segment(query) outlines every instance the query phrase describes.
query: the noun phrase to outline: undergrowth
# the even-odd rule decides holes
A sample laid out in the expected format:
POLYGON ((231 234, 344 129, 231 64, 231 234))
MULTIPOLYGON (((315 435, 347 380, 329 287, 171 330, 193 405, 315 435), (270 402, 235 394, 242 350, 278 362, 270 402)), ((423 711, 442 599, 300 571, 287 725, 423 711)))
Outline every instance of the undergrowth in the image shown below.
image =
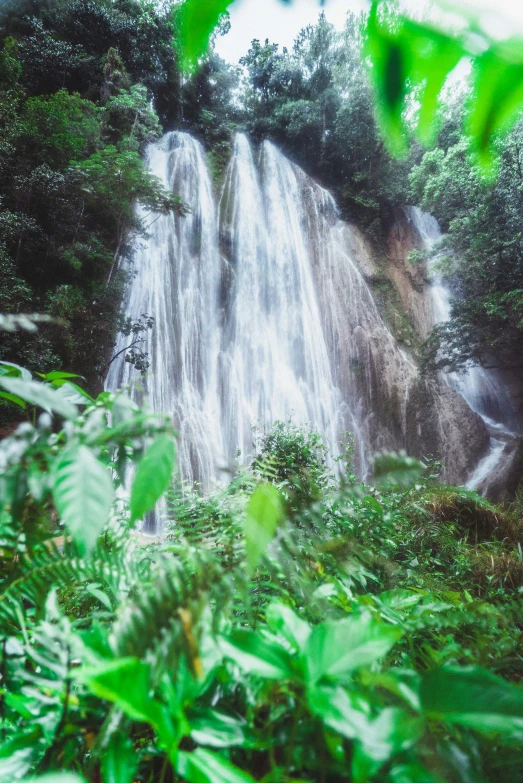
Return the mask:
POLYGON ((168 422, 140 409, 123 396, 105 393, 91 401, 70 377, 57 373, 37 381, 21 368, 3 364, 0 385, 29 419, 1 443, 0 710, 1 720, 0 783, 52 772, 68 772, 62 783, 174 783, 330 782, 465 783, 523 778, 523 613, 519 508, 499 509, 469 491, 437 485, 431 468, 403 455, 379 455, 371 484, 357 482, 346 459, 342 479, 334 478, 321 436, 282 422, 256 436, 256 456, 228 485, 204 497, 179 484, 168 491, 165 506, 170 516, 165 539, 146 545, 131 533, 136 521, 145 517, 171 484, 174 462, 173 435, 168 422), (121 491, 129 462, 135 465, 130 491, 121 491))

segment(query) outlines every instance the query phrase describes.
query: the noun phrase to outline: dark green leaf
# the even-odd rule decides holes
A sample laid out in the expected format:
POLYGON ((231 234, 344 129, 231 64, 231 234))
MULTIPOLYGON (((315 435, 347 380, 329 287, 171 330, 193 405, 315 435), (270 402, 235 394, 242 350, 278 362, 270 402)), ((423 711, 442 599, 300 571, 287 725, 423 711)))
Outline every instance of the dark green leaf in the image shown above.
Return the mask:
POLYGON ((448 667, 432 670, 421 680, 420 695, 422 708, 429 715, 445 721, 468 726, 480 731, 513 734, 523 739, 523 691, 491 673, 478 667, 456 668, 448 667))

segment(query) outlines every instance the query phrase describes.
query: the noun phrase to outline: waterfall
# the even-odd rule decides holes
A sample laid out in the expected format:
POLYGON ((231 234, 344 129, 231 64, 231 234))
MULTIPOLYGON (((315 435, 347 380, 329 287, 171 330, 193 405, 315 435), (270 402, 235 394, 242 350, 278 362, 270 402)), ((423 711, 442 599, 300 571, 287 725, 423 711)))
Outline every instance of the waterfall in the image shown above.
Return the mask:
MULTIPOLYGON (((464 373, 445 373, 445 378, 463 397, 471 409, 482 417, 490 435, 490 441, 487 453, 478 463, 467 482, 467 488, 487 491, 489 478, 505 459, 507 443, 511 442, 519 429, 518 419, 509 396, 504 386, 493 372, 480 366, 472 366, 464 373)), ((434 264, 438 257, 436 252, 435 258, 429 264, 434 277, 429 289, 434 324, 446 322, 451 318, 451 292, 441 277, 434 269, 434 264)), ((416 229, 426 250, 432 251, 442 239, 440 227, 435 218, 416 207, 406 207, 406 214, 416 229)))
MULTIPOLYGON (((147 148, 146 164, 168 189, 180 195, 189 212, 186 216, 139 214, 149 226, 131 261, 122 261, 130 273, 124 311, 133 321, 145 314, 156 319, 142 346, 149 355, 150 369, 143 379, 125 357, 126 337, 120 336, 106 383, 108 389, 126 387, 139 403, 145 396, 152 411, 170 415, 178 432, 178 467, 183 480, 206 491, 232 474, 239 460, 246 465, 253 453, 253 425, 263 429, 279 419, 310 427, 324 435, 333 466, 350 432, 354 440, 355 473, 365 479, 374 452, 406 448, 408 430, 414 439, 430 421, 433 432, 447 432, 450 417, 440 422, 444 405, 436 404, 433 391, 420 389, 415 363, 400 348, 384 321, 358 263, 372 264, 371 252, 356 230, 341 220, 333 197, 267 141, 256 148, 243 133, 235 137, 231 156, 220 191, 216 193, 202 145, 188 134, 173 131, 147 148), (412 417, 416 399, 424 399, 422 421, 412 417)), ((145 527, 161 527, 162 508, 145 527)), ((419 213, 412 213, 416 220, 429 220, 419 213)))
MULTIPOLYGON (((201 481, 207 486, 223 454, 222 434, 219 424, 219 407, 216 395, 219 345, 219 286, 221 262, 218 246, 218 230, 212 185, 203 148, 188 134, 173 132, 147 148, 146 165, 167 189, 179 194, 192 211, 184 217, 169 215, 146 218, 144 224, 150 223, 147 240, 141 242, 134 255, 130 270, 132 276, 125 311, 135 321, 144 313, 155 318, 155 326, 146 338, 144 349, 150 355, 150 371, 143 381, 123 354, 111 366, 106 383, 107 388, 129 387, 133 398, 141 400, 143 390, 153 411, 170 414, 179 433, 178 462, 184 477, 190 482, 201 481)), ((116 348, 117 352, 124 348, 128 339, 121 335, 116 348)))
POLYGON ((295 423, 309 424, 324 435, 332 453, 336 455, 345 417, 345 407, 340 390, 334 383, 313 277, 309 243, 303 229, 300 189, 292 164, 268 142, 263 144, 260 167, 256 165, 252 148, 246 136, 240 134, 235 137, 233 153, 220 202, 221 226, 221 241, 226 261, 228 287, 225 302, 220 360, 220 383, 223 431, 227 459, 231 461, 238 449, 246 456, 252 450, 252 423, 263 425, 292 416, 295 423))

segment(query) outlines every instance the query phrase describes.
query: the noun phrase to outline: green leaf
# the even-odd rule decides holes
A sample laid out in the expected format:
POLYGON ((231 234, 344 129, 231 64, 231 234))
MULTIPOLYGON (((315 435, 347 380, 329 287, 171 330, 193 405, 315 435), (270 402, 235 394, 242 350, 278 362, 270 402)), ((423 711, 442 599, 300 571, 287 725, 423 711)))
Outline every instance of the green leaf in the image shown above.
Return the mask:
POLYGON ((109 746, 105 749, 102 757, 101 766, 104 783, 132 783, 137 767, 137 755, 129 738, 123 734, 113 734, 110 741, 109 746))
POLYGON ((84 778, 73 773, 65 772, 61 772, 57 773, 52 773, 41 776, 28 778, 23 781, 19 783, 85 783, 85 778, 84 778))
POLYGON ((421 601, 423 597, 420 593, 416 593, 410 590, 397 588, 399 589, 396 589, 383 592, 378 596, 379 601, 386 607, 395 610, 403 610, 411 608, 415 606, 421 601))
POLYGON ((253 631, 239 629, 232 633, 230 637, 221 641, 221 647, 225 655, 237 663, 244 671, 253 675, 267 679, 284 679, 294 676, 295 672, 292 664, 292 660, 289 654, 276 639, 271 640, 253 631))
POLYGON ((420 737, 424 727, 423 721, 419 718, 412 716, 400 709, 391 707, 383 710, 376 719, 369 722, 367 734, 360 738, 364 754, 369 758, 375 761, 383 762, 388 760, 392 754, 403 751, 413 746, 420 737))
POLYGON ((507 129, 517 117, 523 103, 523 39, 514 38, 509 40, 496 43, 474 60, 473 75, 473 93, 467 125, 467 129, 472 138, 481 165, 488 171, 493 172, 495 157, 493 142, 496 135, 507 129))
POLYGON ((329 621, 316 626, 308 639, 305 649, 309 682, 316 682, 325 676, 333 678, 343 678, 355 669, 369 665, 385 655, 402 635, 402 631, 396 626, 387 625, 367 614, 351 617, 336 621, 329 621))
POLYGON ((150 673, 149 665, 135 657, 127 657, 92 667, 85 667, 75 673, 75 677, 86 685, 92 693, 99 697, 115 704, 127 715, 135 720, 149 723, 156 728, 158 721, 158 703, 151 698, 150 673))
POLYGON ((0 364, 0 375, 3 376, 16 377, 21 378, 25 380, 31 380, 32 378, 31 373, 25 368, 17 364, 9 362, 3 361, 0 364))
POLYGON ((212 752, 199 748, 191 753, 180 751, 177 755, 176 772, 189 783, 254 783, 254 779, 250 775, 219 756, 212 752))
POLYGON ((207 745, 216 748, 223 748, 242 745, 245 741, 244 724, 238 720, 225 714, 210 709, 208 710, 202 710, 190 717, 191 735, 192 739, 200 745, 207 745))
POLYGON ((8 393, 20 398, 26 402, 44 409, 49 412, 53 412, 67 419, 75 419, 78 415, 78 411, 75 405, 70 402, 61 394, 60 390, 53 389, 47 385, 39 382, 10 377, 0 376, 0 386, 4 388, 8 393))
POLYGON ((42 734, 40 727, 36 727, 27 732, 20 731, 11 739, 3 742, 0 746, 0 783, 11 783, 18 780, 33 768, 43 750, 41 742, 42 734))
POLYGON ((413 746, 420 737, 424 728, 422 720, 411 716, 397 708, 385 708, 375 720, 369 722, 367 731, 356 744, 352 759, 352 772, 354 783, 365 783, 375 775, 383 765, 395 754, 403 752, 413 746))
POLYGON ((420 697, 423 710, 432 717, 436 717, 444 721, 468 726, 477 730, 491 733, 512 734, 523 739, 523 691, 484 669, 477 667, 458 668, 454 667, 444 667, 432 671, 423 677, 420 688, 420 697))
POLYGON ((443 779, 436 776, 430 772, 418 762, 410 762, 395 766, 390 770, 389 775, 391 783, 444 783, 443 779))
POLYGON ((352 739, 363 737, 368 730, 369 720, 364 711, 353 704, 354 698, 350 696, 340 687, 335 688, 323 687, 312 687, 307 693, 309 707, 314 714, 321 718, 325 725, 347 738, 352 739))
POLYGON ((70 531, 74 539, 85 551, 89 552, 94 546, 98 537, 107 521, 111 510, 114 492, 112 482, 107 468, 100 463, 88 447, 73 445, 64 450, 59 456, 54 466, 52 488, 53 497, 58 512, 70 531))
POLYGON ((299 618, 295 612, 288 606, 279 602, 273 601, 266 610, 266 620, 269 628, 275 632, 281 634, 297 651, 303 648, 311 632, 311 627, 304 621, 299 618))
POLYGON ((420 479, 425 467, 421 462, 414 458, 408 457, 406 453, 402 451, 397 453, 393 452, 380 454, 375 457, 373 468, 373 483, 381 487, 387 488, 398 487, 407 487, 412 485, 420 479))
POLYGON ((110 600, 108 596, 104 592, 94 585, 88 584, 85 588, 86 591, 98 600, 110 611, 112 611, 112 605, 110 600))
POLYGON ((37 375, 46 381, 51 382, 58 380, 74 378, 82 378, 84 377, 77 374, 59 371, 53 371, 45 374, 37 373, 37 375))
POLYGON ((170 484, 175 462, 175 448, 173 438, 167 435, 163 435, 158 438, 147 450, 139 463, 134 481, 132 486, 130 503, 131 513, 131 522, 141 519, 150 511, 168 488, 170 484))
POLYGON ((10 394, 6 392, 0 392, 0 398, 5 399, 25 409, 28 405, 22 399, 14 395, 10 394))
POLYGON ((267 547, 274 536, 279 523, 283 517, 283 508, 281 496, 275 487, 269 483, 259 484, 252 494, 247 509, 244 526, 245 543, 248 569, 250 573, 254 571, 267 547))
POLYGON ((211 35, 218 24, 221 16, 234 0, 185 0, 179 10, 179 25, 183 67, 187 70, 192 70, 201 56, 207 51, 211 35))
POLYGON ((126 715, 135 720, 150 724, 158 734, 160 745, 174 756, 181 734, 178 716, 169 711, 163 704, 154 698, 151 692, 149 665, 135 657, 128 657, 91 667, 85 667, 75 672, 75 678, 86 684, 93 694, 117 705, 126 715))

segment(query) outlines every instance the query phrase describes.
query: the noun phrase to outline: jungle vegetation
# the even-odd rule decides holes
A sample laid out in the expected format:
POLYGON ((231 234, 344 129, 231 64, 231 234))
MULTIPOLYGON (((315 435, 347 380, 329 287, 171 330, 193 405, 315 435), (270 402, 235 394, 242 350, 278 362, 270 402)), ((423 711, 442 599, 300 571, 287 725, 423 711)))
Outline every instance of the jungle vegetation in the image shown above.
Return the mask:
MULTIPOLYGON (((226 487, 204 498, 176 475, 175 433, 169 420, 101 387, 118 329, 137 340, 155 313, 134 324, 123 321, 118 307, 126 277, 116 263, 147 228, 133 210, 138 200, 154 214, 186 207, 145 171, 141 156, 145 145, 173 126, 189 130, 204 141, 218 181, 226 164, 232 129, 245 128, 256 138, 269 137, 336 194, 342 212, 382 246, 397 207, 410 201, 434 212, 447 234, 443 268, 456 293, 452 320, 426 346, 426 368, 491 359, 513 366, 521 333, 520 122, 492 111, 470 125, 470 101, 479 95, 483 65, 436 105, 441 131, 432 138, 426 129, 420 62, 410 56, 412 40, 429 40, 428 52, 443 63, 427 95, 437 97, 445 72, 466 50, 468 41, 395 16, 348 17, 345 29, 337 33, 323 17, 302 32, 289 52, 270 42, 253 41, 239 68, 224 63, 208 45, 209 33, 227 33, 226 0, 202 4, 188 0, 181 6, 133 0, 12 0, 0 8, 0 328, 0 394, 5 430, 0 445, 0 783, 20 780, 53 783, 282 783, 291 782, 483 783, 523 779, 523 569, 521 500, 500 509, 473 493, 438 484, 439 465, 398 454, 377 455, 368 485, 355 480, 348 447, 339 477, 330 472, 322 436, 281 421, 260 434, 252 461, 226 487), (166 539, 146 544, 131 533, 162 497, 170 522, 166 539), (400 142, 418 126, 418 135, 400 160, 400 142), (129 494, 120 492, 126 476, 133 474, 129 494), (396 75, 385 91, 379 74, 396 75), (366 65, 374 61, 374 88, 366 65)), ((519 71, 516 45, 505 79, 499 69, 502 46, 490 52, 500 75, 496 105, 501 108, 519 71)))

